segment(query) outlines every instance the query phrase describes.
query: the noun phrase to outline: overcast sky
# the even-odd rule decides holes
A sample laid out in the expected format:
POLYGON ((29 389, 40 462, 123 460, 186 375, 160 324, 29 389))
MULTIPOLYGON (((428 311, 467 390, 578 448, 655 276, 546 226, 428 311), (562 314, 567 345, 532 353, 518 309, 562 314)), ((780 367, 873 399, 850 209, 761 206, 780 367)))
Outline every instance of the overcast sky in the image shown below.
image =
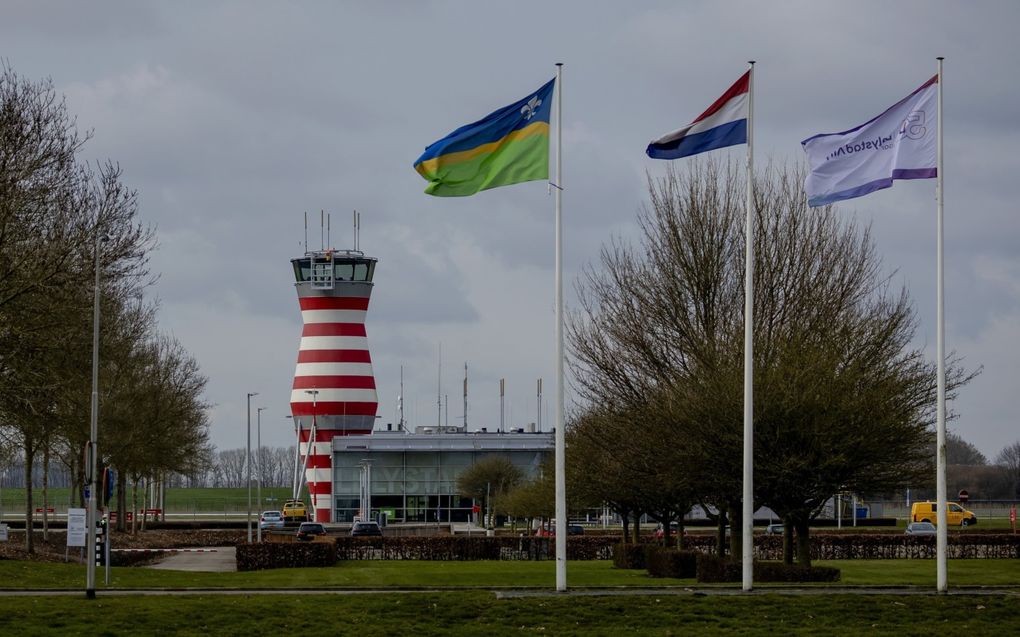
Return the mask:
MULTIPOLYGON (((310 212, 309 245, 319 247, 318 210, 332 212, 332 244, 352 248, 351 210, 362 213, 361 249, 379 259, 367 327, 379 395, 379 423, 394 422, 402 365, 406 416, 411 426, 437 422, 438 348, 442 342, 442 393, 449 396, 449 422, 461 422, 463 365, 470 366, 469 428, 499 425, 498 379, 507 380, 507 418, 515 426, 536 420, 536 379, 543 377, 547 406, 554 396, 553 199, 540 181, 492 190, 467 198, 429 198, 411 165, 428 143, 540 87, 564 62, 564 251, 566 288, 611 236, 635 237, 635 212, 646 199, 645 175, 662 176, 667 164, 644 156, 648 140, 688 123, 718 97, 755 59, 755 149, 759 164, 802 160, 799 142, 812 134, 848 129, 883 111, 936 73, 936 56, 944 56, 946 306, 947 346, 983 372, 951 406, 960 417, 949 425, 991 458, 1019 436, 1017 396, 1020 385, 1020 214, 1017 204, 1020 90, 1016 77, 1020 2, 552 2, 59 2, 3 0, 0 16, 0 57, 26 78, 51 77, 82 128, 95 130, 82 158, 119 161, 127 184, 139 190, 143 219, 157 226, 160 246, 152 261, 162 278, 150 293, 161 302, 160 323, 196 357, 209 380, 213 442, 221 448, 244 446, 247 392, 259 392, 264 444, 292 443, 288 401, 302 326, 289 259, 303 254, 303 212, 310 212)), ((864 224, 871 223, 885 266, 912 295, 920 320, 918 344, 933 354, 935 339, 935 182, 909 181, 839 206, 864 224)), ((716 155, 742 157, 742 146, 716 155)))

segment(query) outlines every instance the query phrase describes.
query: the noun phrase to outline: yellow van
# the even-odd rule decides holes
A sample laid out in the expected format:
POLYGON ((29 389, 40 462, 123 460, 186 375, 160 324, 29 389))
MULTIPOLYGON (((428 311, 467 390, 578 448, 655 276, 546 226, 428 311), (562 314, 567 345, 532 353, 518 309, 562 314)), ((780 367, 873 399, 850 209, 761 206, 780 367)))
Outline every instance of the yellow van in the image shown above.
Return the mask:
POLYGON ((308 513, 304 502, 300 500, 287 500, 284 505, 282 510, 284 522, 304 522, 308 520, 308 513))
MULTIPOLYGON (((951 526, 958 525, 964 527, 977 524, 977 517, 971 512, 965 509, 957 503, 949 501, 947 513, 947 524, 951 526)), ((930 522, 937 525, 937 504, 929 501, 924 502, 914 502, 911 508, 911 522, 930 522)))

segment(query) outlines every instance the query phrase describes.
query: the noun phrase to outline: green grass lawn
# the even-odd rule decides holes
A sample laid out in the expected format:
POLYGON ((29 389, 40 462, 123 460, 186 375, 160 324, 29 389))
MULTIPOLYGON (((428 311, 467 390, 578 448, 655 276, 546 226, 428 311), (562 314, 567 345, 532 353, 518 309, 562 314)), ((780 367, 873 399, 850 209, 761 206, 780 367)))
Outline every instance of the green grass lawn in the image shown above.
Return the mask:
MULTIPOLYGON (((492 592, 475 590, 330 596, 308 592, 267 595, 253 593, 225 596, 105 597, 102 568, 97 574, 99 599, 88 602, 83 595, 70 597, 0 597, 0 633, 24 635, 75 634, 144 635, 178 634, 255 635, 283 625, 291 633, 382 635, 491 635, 499 633, 565 635, 615 635, 636 631, 651 635, 753 635, 773 632, 784 635, 851 634, 901 635, 918 634, 917 617, 924 617, 926 627, 956 634, 1014 634, 1020 631, 1020 560, 959 560, 949 563, 949 586, 1005 584, 1016 587, 1008 596, 811 595, 715 596, 674 595, 673 591, 696 585, 693 580, 652 579, 642 571, 616 570, 606 561, 568 563, 568 583, 573 590, 588 587, 664 587, 658 594, 635 596, 581 597, 554 595, 554 562, 485 562, 353 561, 326 568, 288 569, 243 573, 191 573, 122 566, 112 570, 113 588, 372 589, 393 587, 458 586, 543 589, 549 596, 498 600, 492 592)), ((818 563, 842 568, 844 585, 935 585, 934 560, 855 560, 818 563)), ((0 560, 0 588, 84 588, 84 566, 0 560)))
POLYGON ((172 597, 102 597, 89 602, 82 597, 0 598, 0 632, 21 635, 77 634, 102 635, 257 635, 269 633, 339 635, 409 635, 422 636, 530 634, 595 636, 631 634, 652 635, 848 635, 865 632, 870 635, 907 635, 940 633, 1014 635, 1020 628, 1017 600, 1000 597, 911 597, 845 595, 794 597, 777 595, 755 596, 680 596, 670 595, 599 597, 558 596, 501 600, 483 590, 439 593, 385 594, 338 596, 304 594, 172 597))
MULTIPOLYGON (((343 588, 354 589, 377 588, 412 588, 436 586, 509 588, 553 588, 555 580, 555 564, 551 561, 534 562, 516 561, 347 561, 328 568, 282 569, 237 573, 195 573, 149 569, 144 567, 114 567, 111 572, 111 588, 343 588)), ((910 585, 935 587, 935 560, 846 560, 842 561, 821 561, 816 564, 839 568, 842 572, 842 585, 910 585)), ((53 589, 82 587, 85 580, 85 567, 80 565, 10 561, 0 561, 0 589, 53 589)), ((649 578, 644 570, 616 570, 609 561, 581 561, 568 563, 568 584, 572 587, 639 587, 696 586, 694 579, 649 578)), ((952 560, 949 565, 950 586, 1003 585, 1020 587, 1020 560, 975 560, 952 560)), ((100 571, 98 590, 106 588, 100 571)))

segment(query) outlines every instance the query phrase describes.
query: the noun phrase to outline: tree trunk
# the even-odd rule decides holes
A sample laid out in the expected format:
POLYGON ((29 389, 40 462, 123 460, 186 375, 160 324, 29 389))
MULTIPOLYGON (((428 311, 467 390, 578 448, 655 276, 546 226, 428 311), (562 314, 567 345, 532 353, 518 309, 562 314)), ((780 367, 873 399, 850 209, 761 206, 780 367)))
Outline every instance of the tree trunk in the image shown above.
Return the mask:
POLYGON ((49 520, 48 512, 49 496, 48 492, 49 484, 50 449, 48 439, 43 443, 43 465, 42 488, 42 511, 43 533, 43 542, 49 542, 49 530, 48 526, 49 520))
POLYGON ((731 503, 729 508, 730 512, 730 536, 729 540, 731 561, 742 562, 742 533, 743 527, 742 512, 742 506, 740 502, 731 503))
POLYGON ((118 513, 117 520, 117 530, 121 532, 125 532, 127 523, 126 488, 126 482, 123 475, 119 475, 117 482, 117 509, 118 513))
POLYGON ((32 490, 32 461, 36 450, 32 444, 31 438, 27 434, 24 438, 24 447, 25 497, 26 506, 25 513, 25 521, 26 541, 25 545, 26 551, 30 554, 34 554, 34 541, 33 528, 34 526, 32 490))
POLYGON ((785 564, 792 565, 794 561, 794 525, 789 517, 785 517, 783 521, 784 530, 783 535, 783 560, 785 564))
POLYGON ((138 479, 135 475, 132 480, 132 504, 131 509, 133 512, 131 526, 131 534, 134 535, 137 533, 137 499, 138 479))
POLYGON ((685 546, 684 537, 685 533, 684 517, 682 513, 679 518, 678 527, 678 534, 677 545, 679 550, 684 550, 685 546))
POLYGON ((150 478, 145 478, 143 482, 142 501, 142 518, 140 528, 141 532, 145 532, 147 520, 147 510, 149 507, 149 500, 148 496, 150 488, 150 478))
POLYGON ((725 557, 727 552, 727 548, 726 527, 729 521, 726 511, 721 509, 717 518, 716 549, 717 556, 721 557, 725 557))
POLYGON ((635 544, 640 543, 640 521, 641 513, 636 511, 635 510, 634 514, 634 534, 635 544))
POLYGON ((802 566, 810 567, 811 563, 809 532, 809 518, 805 515, 797 515, 793 522, 796 529, 796 541, 797 563, 802 566))
POLYGON ((619 512, 621 516, 622 523, 623 539, 624 544, 630 543, 630 535, 629 512, 628 510, 621 508, 619 512))

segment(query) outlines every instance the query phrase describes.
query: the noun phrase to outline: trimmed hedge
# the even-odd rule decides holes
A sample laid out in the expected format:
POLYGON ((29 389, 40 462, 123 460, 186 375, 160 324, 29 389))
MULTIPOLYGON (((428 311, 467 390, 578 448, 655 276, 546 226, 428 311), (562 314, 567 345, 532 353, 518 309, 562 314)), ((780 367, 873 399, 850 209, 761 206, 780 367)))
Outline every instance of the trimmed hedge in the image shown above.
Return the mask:
POLYGON ((668 548, 649 546, 645 553, 646 567, 650 576, 655 577, 692 578, 696 577, 698 556, 703 554, 696 551, 683 551, 668 548))
MULTIPOLYGON (((555 538, 528 536, 457 536, 347 537, 336 538, 336 556, 338 560, 432 560, 451 561, 474 560, 555 560, 555 538)), ((583 536, 567 538, 567 560, 607 560, 613 557, 613 545, 618 539, 610 536, 583 536)))
MULTIPOLYGON (((330 548, 335 560, 441 560, 450 561, 473 560, 555 560, 555 538, 507 535, 488 537, 480 536, 422 536, 359 538, 343 536, 327 543, 265 543, 261 545, 238 544, 238 570, 326 564, 317 557, 320 545, 330 548), (250 555, 252 546, 274 546, 280 551, 288 551, 286 547, 297 546, 293 553, 251 554, 242 569, 242 554, 250 555)), ((908 536, 901 534, 822 534, 811 536, 811 556, 812 560, 935 558, 935 538, 908 536)), ((615 568, 639 569, 648 567, 645 551, 666 549, 654 544, 620 544, 618 536, 592 535, 567 538, 567 560, 613 560, 615 568)), ((1020 558, 1020 535, 1000 534, 954 534, 949 537, 949 558, 1020 558)), ((782 561, 782 536, 759 536, 755 538, 755 560, 782 561)), ((685 548, 692 553, 713 554, 716 538, 706 535, 691 535, 684 538, 685 548)))
MULTIPOLYGON (((827 567, 790 565, 780 562, 762 562, 754 561, 753 566, 753 581, 758 582, 834 582, 839 581, 841 574, 839 569, 827 567)), ((703 583, 742 582, 742 563, 720 558, 713 555, 697 554, 697 582, 703 583)))
POLYGON ((646 568, 646 550, 649 545, 641 544, 631 544, 617 543, 612 547, 613 553, 613 563, 615 568, 624 569, 642 569, 646 568))
MULTIPOLYGON (((908 536, 901 533, 891 534, 822 534, 811 537, 811 558, 827 560, 856 559, 927 559, 936 557, 936 538, 932 536, 908 536)), ((948 538, 947 555, 949 559, 990 558, 1020 558, 1020 536, 1002 533, 991 534, 951 533, 948 538)), ((781 559, 781 538, 778 538, 778 554, 775 559, 781 559)), ((763 551, 759 551, 757 555, 762 556, 763 551)))
MULTIPOLYGON (((810 552, 812 560, 881 559, 928 559, 936 557, 935 538, 931 536, 908 536, 901 532, 891 533, 831 533, 812 531, 810 538, 810 552)), ((1020 559, 1020 536, 1006 533, 979 533, 968 530, 967 532, 950 532, 948 539, 948 558, 953 559, 992 558, 1020 559)), ((754 539, 755 558, 760 560, 781 561, 783 557, 783 535, 772 536, 756 535, 754 539)), ((685 548, 714 554, 715 537, 696 533, 684 538, 685 548)))
POLYGON ((263 543, 239 544, 236 548, 236 562, 238 571, 248 571, 281 568, 308 567, 322 567, 335 565, 337 558, 336 548, 333 542, 310 542, 306 543, 263 543))

